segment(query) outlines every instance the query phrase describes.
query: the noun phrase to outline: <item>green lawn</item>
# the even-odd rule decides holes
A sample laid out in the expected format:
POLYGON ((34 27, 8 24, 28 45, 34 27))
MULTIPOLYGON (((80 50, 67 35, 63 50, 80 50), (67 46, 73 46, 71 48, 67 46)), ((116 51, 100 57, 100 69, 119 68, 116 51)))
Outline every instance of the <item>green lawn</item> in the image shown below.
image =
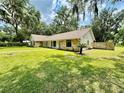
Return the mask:
POLYGON ((115 51, 107 50, 89 50, 84 52, 85 54, 86 55, 82 56, 72 52, 63 51, 51 49, 41 48, 28 48, 24 47, 20 48, 16 47, 14 48, 0 48, 0 93, 124 93, 124 48, 122 47, 116 47, 115 51))

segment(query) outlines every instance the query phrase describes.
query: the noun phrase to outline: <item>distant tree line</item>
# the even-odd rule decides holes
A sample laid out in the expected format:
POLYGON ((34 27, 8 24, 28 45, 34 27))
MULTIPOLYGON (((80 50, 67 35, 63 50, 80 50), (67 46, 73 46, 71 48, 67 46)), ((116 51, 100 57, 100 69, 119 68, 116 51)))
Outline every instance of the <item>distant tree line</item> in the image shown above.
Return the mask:
POLYGON ((123 10, 119 12, 115 11, 115 9, 105 9, 103 10, 102 10, 100 14, 93 20, 92 25, 91 27, 94 33, 96 40, 97 41, 105 42, 106 41, 112 40, 115 44, 121 42, 123 43, 124 41, 124 39, 121 38, 124 38, 124 35, 122 33, 124 29, 122 28, 124 24, 123 25, 124 15, 124 10, 123 10))
POLYGON ((41 21, 41 16, 40 12, 35 9, 29 2, 29 0, 1 0, 0 3, 0 21, 2 21, 6 24, 5 25, 2 29, 1 27, 1 41, 13 41, 22 42, 24 40, 29 40, 31 34, 37 34, 50 35, 58 33, 66 32, 71 31, 77 29, 78 25, 77 21, 76 20, 73 16, 71 12, 68 8, 63 6, 57 13, 57 16, 56 14, 55 18, 52 23, 48 25, 44 22, 41 21))
POLYGON ((48 24, 42 21, 40 12, 35 9, 30 3, 29 0, 1 0, 0 3, 0 21, 6 22, 4 27, 0 27, 0 41, 5 42, 5 41, 12 42, 21 42, 24 40, 30 40, 30 35, 33 34, 51 35, 55 34, 60 33, 71 31, 78 29, 90 27, 93 31, 97 42, 105 42, 111 40, 115 42, 113 43, 119 43, 124 44, 124 33, 123 35, 124 29, 124 10, 120 11, 115 10, 117 9, 112 9, 111 7, 103 9, 101 12, 98 6, 98 5, 102 5, 103 3, 107 3, 114 4, 117 2, 122 1, 120 0, 67 0, 70 4, 73 7, 69 8, 65 6, 62 6, 60 10, 57 12, 55 17, 52 23, 48 24), (86 11, 88 11, 94 14, 94 18, 91 24, 87 26, 79 28, 80 13, 81 14, 83 14, 83 19, 85 19, 85 15, 86 11))

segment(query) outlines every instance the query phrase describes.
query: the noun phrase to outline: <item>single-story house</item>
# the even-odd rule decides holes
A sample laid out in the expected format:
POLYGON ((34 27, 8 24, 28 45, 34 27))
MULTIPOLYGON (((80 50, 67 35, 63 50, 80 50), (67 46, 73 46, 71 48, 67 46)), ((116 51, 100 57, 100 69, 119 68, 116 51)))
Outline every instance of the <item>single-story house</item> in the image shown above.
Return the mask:
POLYGON ((73 31, 62 33, 49 36, 42 35, 38 35, 32 34, 31 37, 31 41, 33 46, 36 47, 45 47, 52 48, 61 49, 68 50, 79 51, 79 43, 82 43, 80 44, 84 43, 86 44, 88 48, 92 48, 92 44, 95 40, 94 34, 93 33, 91 29, 87 28, 88 29, 85 29, 73 31))

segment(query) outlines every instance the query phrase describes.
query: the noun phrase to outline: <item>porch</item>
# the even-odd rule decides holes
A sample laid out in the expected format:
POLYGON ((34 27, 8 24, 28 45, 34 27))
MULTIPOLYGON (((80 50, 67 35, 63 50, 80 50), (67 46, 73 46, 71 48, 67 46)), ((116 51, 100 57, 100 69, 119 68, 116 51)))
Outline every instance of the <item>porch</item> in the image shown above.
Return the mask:
POLYGON ((79 47, 78 47, 80 40, 78 39, 71 39, 69 40, 59 40, 55 41, 57 40, 53 41, 38 41, 34 43, 35 47, 45 47, 50 48, 61 49, 66 50, 79 51, 79 47))

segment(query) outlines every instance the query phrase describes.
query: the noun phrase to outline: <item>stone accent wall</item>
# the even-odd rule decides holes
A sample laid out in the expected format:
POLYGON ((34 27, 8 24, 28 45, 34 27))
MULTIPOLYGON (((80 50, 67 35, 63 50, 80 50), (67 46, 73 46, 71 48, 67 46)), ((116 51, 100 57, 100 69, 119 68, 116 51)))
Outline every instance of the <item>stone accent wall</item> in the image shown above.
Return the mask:
POLYGON ((34 42, 34 47, 40 47, 42 43, 37 41, 38 42, 34 42))
MULTIPOLYGON (((78 44, 79 46, 79 39, 72 39, 71 41, 72 47, 66 47, 66 40, 64 40, 56 41, 56 47, 53 47, 53 48, 66 50, 79 51, 78 44)), ((52 47, 51 44, 52 41, 45 41, 43 42, 35 42, 35 47, 41 47, 39 46, 43 47, 47 47, 51 48, 52 47)))
POLYGON ((60 49, 71 50, 75 51, 79 51, 78 45, 79 43, 79 39, 73 39, 71 40, 72 46, 73 47, 66 47, 66 40, 59 41, 60 43, 60 49))
POLYGON ((66 40, 61 40, 60 42, 59 40, 60 47, 58 48, 62 49, 65 49, 66 47, 66 40))
POLYGON ((72 47, 74 50, 75 51, 79 51, 79 47, 78 46, 80 42, 80 40, 78 39, 73 39, 72 42, 72 47))

